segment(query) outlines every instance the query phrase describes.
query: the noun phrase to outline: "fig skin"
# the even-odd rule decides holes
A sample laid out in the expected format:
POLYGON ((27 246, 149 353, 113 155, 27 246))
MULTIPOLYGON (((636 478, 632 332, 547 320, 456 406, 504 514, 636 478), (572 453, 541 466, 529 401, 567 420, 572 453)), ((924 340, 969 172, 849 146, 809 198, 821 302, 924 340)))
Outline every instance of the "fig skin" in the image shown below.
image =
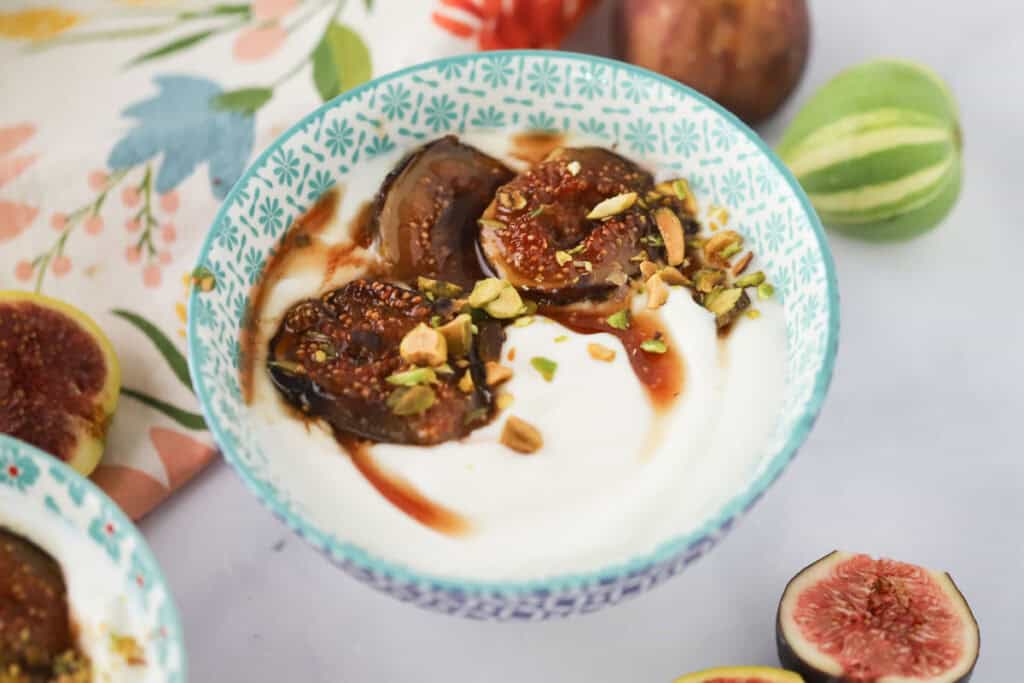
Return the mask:
POLYGON ((658 72, 692 87, 724 106, 749 124, 761 122, 777 111, 798 84, 806 64, 810 41, 809 16, 805 0, 621 0, 615 30, 621 59, 658 72))
MULTIPOLYGON (((783 668, 796 672, 804 678, 805 683, 871 683, 863 681, 850 679, 844 675, 834 676, 815 667, 800 657, 785 637, 782 622, 782 610, 787 594, 794 583, 808 571, 820 564, 828 561, 840 552, 833 551, 806 566, 794 575, 787 584, 782 594, 777 611, 776 620, 776 641, 779 660, 783 668)), ((974 658, 969 669, 951 683, 969 683, 975 668, 980 651, 980 635, 979 645, 974 654, 974 658)), ((968 604, 962 593, 949 574, 944 574, 964 605, 968 604)), ((968 613, 976 630, 978 624, 968 605, 968 613)), ((923 683, 927 683, 927 679, 922 679, 923 683)))

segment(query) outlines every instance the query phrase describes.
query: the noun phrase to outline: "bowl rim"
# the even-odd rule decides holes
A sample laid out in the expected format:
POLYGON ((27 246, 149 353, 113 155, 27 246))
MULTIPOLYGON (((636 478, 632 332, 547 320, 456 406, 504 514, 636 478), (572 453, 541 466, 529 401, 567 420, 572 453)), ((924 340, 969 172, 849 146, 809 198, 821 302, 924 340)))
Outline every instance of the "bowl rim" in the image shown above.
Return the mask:
MULTIPOLYGON (((33 445, 7 434, 0 433, 0 445, 9 444, 21 455, 27 455, 41 471, 58 470, 69 482, 73 481, 85 490, 86 494, 94 496, 98 499, 104 516, 109 517, 120 531, 132 539, 142 560, 150 567, 152 580, 150 585, 162 587, 167 599, 167 633, 165 637, 168 643, 176 643, 180 658, 180 682, 188 681, 188 657, 185 645, 184 633, 174 595, 160 565, 141 531, 109 496, 93 482, 63 462, 33 445)), ((87 535, 80 527, 69 522, 76 532, 87 535)), ((63 519, 63 515, 58 515, 58 519, 63 519)), ((20 495, 30 496, 22 492, 20 495)))
MULTIPOLYGON (((303 515, 288 509, 249 472, 247 468, 228 448, 220 447, 225 459, 257 498, 291 529, 338 564, 348 562, 361 569, 419 585, 425 585, 462 594, 489 594, 505 595, 572 590, 625 577, 670 560, 701 541, 723 533, 762 497, 791 461, 808 436, 822 408, 833 374, 838 347, 839 319, 839 293, 835 265, 823 227, 805 192, 785 165, 760 136, 731 112, 701 93, 661 74, 614 59, 566 51, 521 49, 466 53, 422 62, 378 76, 327 101, 302 118, 273 140, 242 174, 223 201, 205 239, 196 262, 197 269, 205 263, 214 242, 214 232, 252 176, 290 138, 318 117, 370 89, 406 75, 451 64, 497 57, 542 57, 595 64, 624 70, 656 81, 671 89, 679 90, 721 116, 752 143, 780 174, 799 201, 817 241, 826 278, 828 323, 824 359, 816 375, 813 390, 787 439, 760 474, 695 529, 661 543, 652 551, 588 572, 567 573, 526 580, 487 581, 432 575, 375 555, 354 544, 325 533, 303 515), (323 538, 322 548, 314 539, 323 538)), ((192 314, 199 292, 193 287, 188 300, 188 346, 190 375, 206 422, 218 444, 229 443, 211 407, 210 397, 194 362, 197 355, 197 321, 192 314)))

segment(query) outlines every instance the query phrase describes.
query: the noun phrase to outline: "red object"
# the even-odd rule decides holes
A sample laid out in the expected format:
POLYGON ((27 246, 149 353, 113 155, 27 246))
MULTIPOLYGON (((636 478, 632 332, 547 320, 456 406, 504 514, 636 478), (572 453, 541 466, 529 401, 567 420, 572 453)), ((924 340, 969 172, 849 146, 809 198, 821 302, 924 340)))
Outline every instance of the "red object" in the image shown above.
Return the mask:
POLYGON ((440 8, 432 14, 432 19, 436 25, 456 37, 466 39, 475 39, 479 50, 530 48, 556 48, 594 4, 594 0, 439 0, 440 8))

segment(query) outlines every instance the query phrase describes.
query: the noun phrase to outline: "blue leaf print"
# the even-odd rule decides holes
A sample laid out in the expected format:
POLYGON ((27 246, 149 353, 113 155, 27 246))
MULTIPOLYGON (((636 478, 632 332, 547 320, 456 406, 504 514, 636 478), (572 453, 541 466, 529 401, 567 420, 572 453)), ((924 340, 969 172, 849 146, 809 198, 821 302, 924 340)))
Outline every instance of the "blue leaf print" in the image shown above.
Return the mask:
POLYGON ((325 144, 333 157, 344 156, 353 145, 353 141, 354 129, 348 124, 347 120, 343 120, 339 121, 335 119, 326 130, 326 135, 325 144))
POLYGON ((89 527, 89 535, 102 547, 106 550, 108 555, 116 562, 120 556, 120 542, 123 536, 124 532, 116 522, 101 514, 101 516, 93 519, 89 527))
POLYGON ((688 183, 693 193, 699 196, 707 193, 707 184, 703 176, 699 175, 691 175, 688 179, 688 183))
POLYGON ((229 215, 226 214, 219 227, 217 239, 218 244, 223 248, 230 251, 236 249, 240 241, 238 228, 234 223, 229 215))
POLYGON ((648 121, 638 120, 638 121, 627 124, 627 131, 624 137, 629 144, 632 151, 638 154, 652 153, 656 150, 657 135, 654 133, 653 124, 648 121))
POLYGON ((591 100, 597 97, 603 96, 606 83, 604 74, 605 68, 603 65, 595 64, 585 64, 580 71, 580 75, 575 78, 575 82, 579 90, 579 94, 591 100))
POLYGON ((788 267, 780 267, 774 278, 774 286, 785 296, 791 292, 793 284, 792 269, 788 267))
POLYGON ((453 78, 461 78, 462 75, 463 65, 454 61, 448 61, 438 67, 438 71, 440 75, 449 80, 453 78))
POLYGON ((385 154, 395 149, 396 145, 390 139, 388 135, 382 136, 374 136, 370 143, 365 147, 365 151, 368 157, 373 157, 385 154))
POLYGON ((721 151, 728 151, 736 141, 736 135, 734 129, 721 118, 717 118, 711 132, 711 136, 714 141, 716 148, 721 151))
POLYGON ((300 161, 291 150, 286 150, 280 147, 270 161, 274 164, 273 171, 279 182, 286 186, 290 187, 293 181, 298 179, 300 161))
POLYGON ((596 119, 595 117, 590 117, 589 119, 580 123, 580 128, 584 133, 592 136, 605 138, 608 137, 607 128, 605 123, 596 119))
POLYGON ((807 249, 801 254, 798 265, 801 281, 806 284, 812 281, 818 270, 818 263, 813 252, 807 249))
POLYGON ((755 181, 761 194, 770 194, 774 191, 774 187, 776 178, 775 171, 763 163, 759 168, 757 175, 755 177, 755 181))
POLYGON ((320 170, 315 172, 309 183, 309 190, 307 195, 307 199, 314 200, 318 198, 327 190, 335 184, 335 180, 330 174, 325 171, 320 170))
POLYGON ((545 131, 556 130, 556 122, 554 117, 544 112, 537 112, 539 113, 529 115, 527 123, 529 128, 533 130, 545 131))
POLYGON ((259 207, 259 216, 258 220, 263 229, 263 234, 269 236, 274 236, 283 225, 282 217, 283 215, 283 209, 277 199, 267 196, 259 207))
POLYGON ((478 109, 476 116, 471 120, 471 124, 478 127, 502 127, 505 123, 505 114, 493 105, 489 105, 486 109, 482 108, 478 109))
POLYGON ((435 96, 431 97, 430 103, 424 109, 426 125, 430 126, 435 134, 443 130, 449 130, 457 117, 456 112, 456 105, 454 101, 450 99, 448 95, 442 95, 441 97, 435 96))
POLYGON ((777 252, 781 250, 784 239, 785 227, 783 218, 781 213, 775 212, 767 219, 763 227, 764 242, 769 252, 777 252))
POLYGON ((625 98, 637 104, 648 97, 649 90, 651 86, 651 82, 646 79, 638 76, 637 78, 623 81, 621 84, 625 98))
POLYGON ((403 119, 406 112, 412 107, 410 91, 401 84, 396 85, 392 84, 388 84, 386 91, 381 97, 381 102, 383 103, 382 112, 390 119, 403 119))
POLYGON ((674 152, 680 155, 688 156, 696 152, 699 148, 700 134, 697 126, 694 122, 687 120, 681 120, 673 123, 669 140, 674 146, 674 152))
POLYGON ((162 155, 155 182, 155 190, 160 193, 169 192, 190 176, 198 165, 207 162, 212 194, 222 199, 244 170, 254 142, 254 123, 252 115, 213 109, 212 100, 223 91, 217 83, 202 78, 174 75, 154 78, 159 91, 156 96, 133 105, 123 111, 123 115, 138 119, 138 124, 114 146, 108 158, 107 165, 114 170, 130 168, 162 155))
POLYGON ((493 87, 499 87, 507 85, 514 74, 514 71, 511 65, 512 58, 508 56, 498 56, 489 58, 481 64, 481 69, 484 82, 493 87))
POLYGON ((531 69, 526 76, 530 91, 541 97, 555 93, 557 88, 561 83, 561 79, 557 72, 557 67, 546 59, 542 62, 534 62, 531 69))
POLYGON ((746 199, 747 184, 742 175, 737 169, 731 169, 722 176, 720 189, 725 203, 732 207, 736 207, 746 199))
POLYGON ((244 271, 249 285, 254 285, 258 279, 263 269, 263 260, 258 250, 251 246, 244 255, 243 264, 244 271))
POLYGON ((19 453, 12 448, 0 454, 0 485, 5 485, 23 491, 35 483, 40 473, 37 464, 27 456, 19 453))

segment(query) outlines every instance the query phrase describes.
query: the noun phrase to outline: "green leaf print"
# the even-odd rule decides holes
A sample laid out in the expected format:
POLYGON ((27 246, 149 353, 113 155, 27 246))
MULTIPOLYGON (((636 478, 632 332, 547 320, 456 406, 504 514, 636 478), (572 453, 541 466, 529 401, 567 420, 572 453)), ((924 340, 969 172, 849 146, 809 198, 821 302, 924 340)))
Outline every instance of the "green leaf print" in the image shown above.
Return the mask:
POLYGON ((149 395, 123 386, 121 391, 122 395, 133 398, 168 417, 187 429, 201 431, 207 428, 204 418, 200 415, 186 411, 149 395))
POLYGON ((372 72, 370 51, 360 36, 352 28, 337 22, 333 22, 328 25, 319 43, 312 53, 314 83, 323 101, 330 100, 341 93, 365 82, 371 78, 372 72))
POLYGON ((233 111, 250 115, 254 113, 272 98, 273 92, 272 88, 250 87, 222 93, 214 98, 212 104, 215 109, 233 111))
POLYGON ((140 55, 128 62, 127 66, 133 66, 148 61, 169 55, 196 45, 219 31, 211 29, 190 34, 172 41, 158 48, 140 55))
POLYGON ((182 353, 176 348, 171 340, 153 324, 140 316, 125 310, 116 309, 111 312, 130 323, 149 338, 151 342, 155 345, 181 383, 191 391, 195 392, 192 387, 186 360, 182 353))

